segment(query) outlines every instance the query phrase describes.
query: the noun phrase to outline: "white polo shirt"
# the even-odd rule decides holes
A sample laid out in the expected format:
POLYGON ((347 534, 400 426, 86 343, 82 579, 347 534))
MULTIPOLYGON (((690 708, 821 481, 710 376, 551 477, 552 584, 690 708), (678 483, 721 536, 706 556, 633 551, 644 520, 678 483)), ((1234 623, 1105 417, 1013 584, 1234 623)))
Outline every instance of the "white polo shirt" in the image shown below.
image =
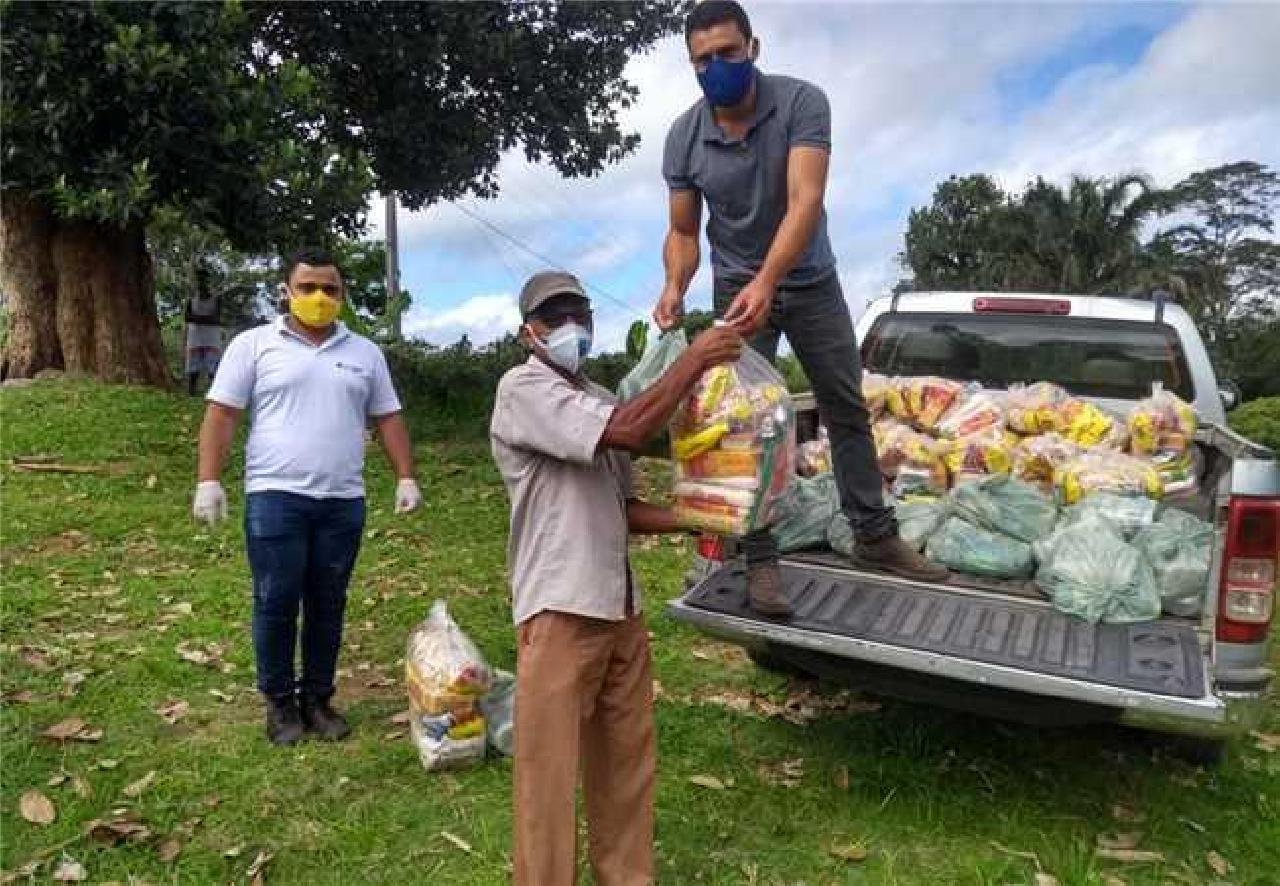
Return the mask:
POLYGON ((226 349, 206 399, 231 407, 249 410, 250 429, 246 449, 245 492, 284 491, 316 498, 363 498, 364 431, 368 419, 401 411, 384 355, 378 345, 337 323, 335 332, 318 347, 289 329, 283 316, 272 323, 237 334, 226 349))

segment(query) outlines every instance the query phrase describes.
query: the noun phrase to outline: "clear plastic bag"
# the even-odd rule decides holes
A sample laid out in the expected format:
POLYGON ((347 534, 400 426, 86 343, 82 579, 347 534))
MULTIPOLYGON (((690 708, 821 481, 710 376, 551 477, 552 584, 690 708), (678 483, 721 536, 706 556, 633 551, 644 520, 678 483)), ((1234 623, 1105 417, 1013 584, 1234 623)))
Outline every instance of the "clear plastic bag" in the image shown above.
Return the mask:
POLYGON ((514 756, 514 710, 516 679, 514 675, 504 670, 497 670, 494 675, 493 688, 478 702, 485 719, 488 744, 491 749, 504 756, 514 756))
POLYGON ((1061 430, 1062 417, 1059 408, 1072 398, 1063 388, 1048 382, 1039 382, 1029 385, 1014 385, 1009 388, 1005 402, 1007 424, 1011 430, 1023 435, 1034 435, 1061 430))
POLYGON ((684 329, 676 328, 662 333, 654 340, 647 344, 643 353, 636 365, 620 382, 617 391, 620 400, 625 401, 632 399, 653 385, 670 367, 687 348, 688 344, 684 329))
POLYGON ((1127 623, 1147 621, 1157 618, 1161 610, 1161 603, 1151 566, 1137 548, 1125 542, 1106 519, 1096 517, 1073 524, 1055 533, 1049 542, 1036 550, 1045 558, 1036 574, 1036 582, 1051 598, 1057 609, 1090 622, 1127 623))
POLYGON ((1095 515, 1100 515, 1112 523, 1125 539, 1130 539, 1140 530, 1155 523, 1159 503, 1145 496, 1123 495, 1103 491, 1091 494, 1078 503, 1064 509, 1060 526, 1064 527, 1095 515))
POLYGON ((1193 408, 1180 398, 1157 385, 1154 389, 1152 396, 1136 404, 1129 413, 1127 422, 1130 438, 1130 451, 1136 455, 1153 456, 1160 454, 1176 456, 1187 453, 1197 429, 1197 417, 1193 408))
POLYGON ((829 524, 827 531, 827 543, 834 551, 848 556, 852 556, 855 540, 852 526, 846 515, 842 512, 838 512, 829 524))
POLYGON ((932 533, 926 544, 926 554, 930 559, 955 571, 982 577, 1006 579, 1030 577, 1035 567, 1030 545, 1012 538, 985 530, 954 516, 949 516, 940 529, 932 533))
POLYGON ((831 451, 829 438, 825 427, 819 426, 817 437, 798 446, 797 451, 797 473, 806 478, 833 471, 831 451))
POLYGON ((1055 432, 1025 438, 1015 445, 1012 454, 1012 476, 1034 485, 1046 494, 1053 494, 1055 474, 1066 462, 1079 455, 1081 450, 1076 444, 1055 432))
POLYGON ((961 399, 938 423, 936 429, 941 437, 958 438, 970 437, 992 429, 1002 429, 1006 422, 1003 393, 976 391, 961 399))
POLYGON ((1058 514, 1058 505, 1032 485, 1007 475, 996 475, 984 480, 958 487, 950 495, 949 506, 953 514, 979 527, 1011 537, 1025 543, 1031 543, 1050 534, 1056 525, 1058 514))
POLYGON ((674 417, 671 426, 672 457, 676 464, 674 493, 676 514, 687 526, 720 534, 744 535, 774 523, 777 503, 786 491, 793 474, 796 457, 794 410, 782 377, 763 356, 748 348, 736 363, 707 370, 674 417))
POLYGON ((958 382, 940 377, 927 376, 894 378, 886 396, 886 403, 890 412, 899 419, 909 423, 922 430, 933 430, 958 400, 964 390, 964 386, 958 382))
POLYGON ((1112 438, 1116 425, 1112 417, 1093 404, 1083 400, 1072 398, 1060 406, 1058 426, 1064 437, 1082 447, 1097 446, 1112 438))
POLYGON ((948 485, 947 469, 942 456, 940 442, 895 420, 887 419, 874 423, 872 432, 881 471, 891 482, 894 495, 898 497, 917 496, 937 496, 945 493, 948 485))
POLYGON ((797 477, 793 479, 785 495, 777 506, 777 520, 770 529, 781 552, 788 552, 822 545, 826 542, 828 529, 839 509, 839 499, 834 475, 828 472, 817 475, 811 478, 797 477))
POLYGON ((1074 504, 1089 494, 1104 491, 1125 495, 1143 495, 1157 500, 1163 495, 1163 484, 1159 475, 1150 462, 1120 453, 1102 450, 1090 450, 1063 464, 1054 477, 1060 500, 1065 504, 1074 504))
POLYGON ((864 371, 862 381, 862 394, 867 409, 872 419, 878 419, 885 411, 888 392, 892 381, 887 377, 871 371, 864 371))
POLYGON ((1013 450, 1016 445, 1016 437, 999 426, 990 426, 983 431, 956 439, 938 442, 953 486, 958 486, 981 480, 993 475, 1006 474, 1011 470, 1013 450))
POLYGON ((411 736, 426 769, 433 770, 466 766, 482 760, 485 750, 486 724, 478 701, 491 689, 492 675, 479 650, 450 616, 444 601, 436 601, 431 608, 428 617, 411 632, 407 644, 405 661, 407 690, 409 699, 411 736))
POLYGON ((895 515, 898 525, 900 538, 917 551, 923 550, 931 536, 936 532, 948 515, 947 505, 944 500, 923 500, 918 500, 901 502, 895 505, 895 515))
POLYGON ((1145 554, 1152 566, 1163 610, 1171 615, 1194 616, 1200 613, 1209 579, 1214 533, 1213 525, 1182 511, 1168 509, 1158 522, 1139 531, 1134 538, 1133 545, 1145 554))

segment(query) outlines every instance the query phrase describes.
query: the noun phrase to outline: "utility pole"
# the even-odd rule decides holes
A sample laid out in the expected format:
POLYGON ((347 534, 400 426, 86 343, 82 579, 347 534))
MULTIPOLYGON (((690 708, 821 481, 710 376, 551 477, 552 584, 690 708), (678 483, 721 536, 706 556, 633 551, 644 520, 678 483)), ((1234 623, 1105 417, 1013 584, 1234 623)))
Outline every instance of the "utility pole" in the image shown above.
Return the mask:
MULTIPOLYGON (((399 276, 396 199, 394 190, 385 193, 385 248, 387 309, 391 310, 393 299, 397 298, 400 291, 399 276)), ((393 336, 398 340, 401 336, 401 319, 399 311, 391 316, 393 336)))

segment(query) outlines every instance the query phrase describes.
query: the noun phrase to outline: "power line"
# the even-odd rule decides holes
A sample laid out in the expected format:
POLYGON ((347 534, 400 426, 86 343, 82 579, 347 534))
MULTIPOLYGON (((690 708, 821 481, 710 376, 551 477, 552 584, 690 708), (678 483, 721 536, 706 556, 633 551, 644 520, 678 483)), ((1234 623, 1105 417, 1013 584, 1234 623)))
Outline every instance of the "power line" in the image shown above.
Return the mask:
MULTIPOLYGON (((569 273, 573 273, 570 269, 553 259, 537 251, 484 217, 457 202, 449 204, 524 252, 555 269, 569 273)), ((625 310, 632 313, 638 310, 635 306, 617 297, 595 284, 580 278, 587 289, 596 293, 625 310)))

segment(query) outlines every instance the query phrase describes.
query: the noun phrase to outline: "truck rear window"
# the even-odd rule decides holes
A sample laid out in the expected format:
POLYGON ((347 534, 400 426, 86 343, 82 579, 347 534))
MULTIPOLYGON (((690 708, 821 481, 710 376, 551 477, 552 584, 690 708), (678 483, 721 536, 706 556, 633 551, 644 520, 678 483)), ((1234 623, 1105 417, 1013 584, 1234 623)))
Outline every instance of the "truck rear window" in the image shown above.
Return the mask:
POLYGON ((1016 382, 1051 381, 1080 396, 1137 400, 1149 395, 1153 381, 1162 382, 1164 387, 1191 402, 1195 398, 1191 378, 1176 332, 1166 325, 1053 315, 892 313, 878 317, 862 344, 863 367, 887 375, 937 375, 1003 389, 1016 382))

